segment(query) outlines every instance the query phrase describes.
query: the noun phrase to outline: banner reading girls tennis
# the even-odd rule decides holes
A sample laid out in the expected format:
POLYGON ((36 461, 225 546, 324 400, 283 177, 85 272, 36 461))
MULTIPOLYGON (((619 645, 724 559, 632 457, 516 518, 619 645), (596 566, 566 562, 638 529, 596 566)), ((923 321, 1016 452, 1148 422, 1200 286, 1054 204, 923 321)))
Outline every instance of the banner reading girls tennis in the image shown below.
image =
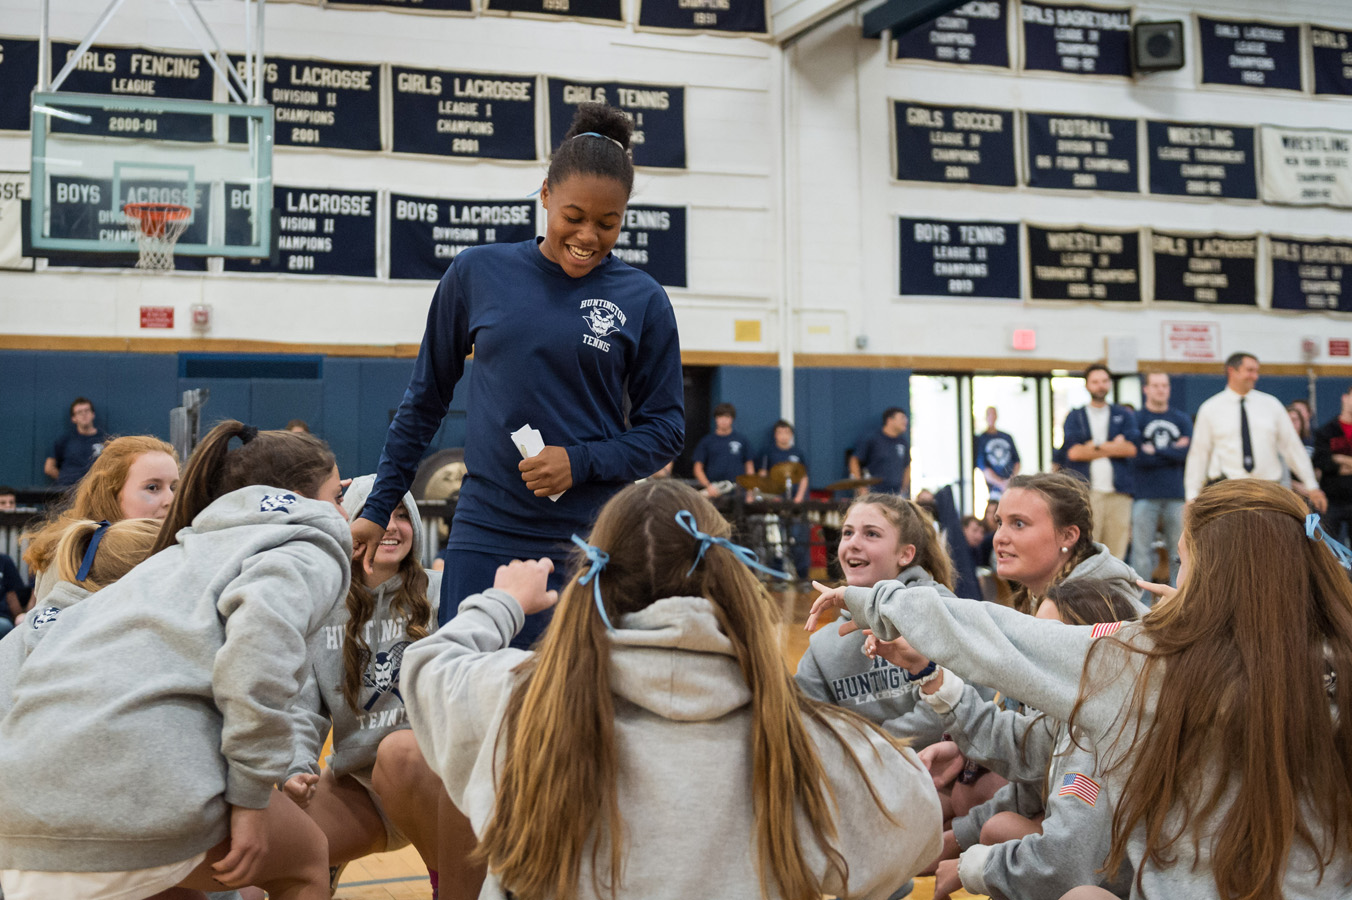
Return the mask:
POLYGON ((532 201, 505 201, 445 199, 391 193, 389 224, 390 278, 438 280, 459 253, 471 247, 497 243, 511 243, 529 240, 536 235, 536 203, 532 201))
POLYGON ((1020 228, 1018 222, 960 221, 900 218, 899 223, 900 253, 900 295, 999 298, 1019 299, 1020 228))
POLYGON ((564 138, 581 103, 608 103, 627 114, 635 126, 630 142, 634 166, 682 169, 686 167, 686 148, 683 87, 613 82, 578 82, 550 77, 548 81, 551 147, 556 147, 564 138))
POLYGON ((912 60, 1005 68, 1010 66, 1006 0, 971 0, 962 6, 927 23, 896 36, 893 45, 893 60, 912 60))

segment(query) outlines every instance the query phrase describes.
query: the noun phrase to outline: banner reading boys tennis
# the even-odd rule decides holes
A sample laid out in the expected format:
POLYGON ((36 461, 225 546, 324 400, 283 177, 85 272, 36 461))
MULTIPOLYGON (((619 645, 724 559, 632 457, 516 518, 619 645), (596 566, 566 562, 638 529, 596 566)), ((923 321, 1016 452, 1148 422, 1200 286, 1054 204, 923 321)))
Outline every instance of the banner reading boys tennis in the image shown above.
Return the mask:
POLYGON ((1135 230, 1126 231, 1088 228, 1041 227, 1029 224, 1027 228, 1030 278, 1030 298, 1036 300, 1071 300, 1121 302, 1139 302, 1141 298, 1139 233, 1135 230))
POLYGON ((1234 236, 1218 234, 1177 234, 1155 231, 1150 235, 1154 264, 1154 301, 1192 302, 1225 305, 1256 305, 1257 236, 1234 236))
POLYGON ((548 78, 551 147, 558 147, 568 130, 580 103, 607 103, 626 113, 634 124, 631 145, 634 166, 682 169, 686 167, 686 152, 684 106, 684 88, 679 86, 636 84, 614 82, 590 83, 548 78))
POLYGON ((1269 240, 1271 265, 1271 305, 1273 309, 1352 312, 1352 242, 1339 240, 1298 238, 1272 235, 1269 240))
POLYGON ((897 180, 960 184, 977 184, 1013 187, 1017 182, 1013 131, 1014 115, 1011 111, 926 105, 893 101, 896 174, 897 180))
POLYGON ((439 280, 456 256, 469 247, 498 243, 512 243, 532 239, 536 233, 534 201, 501 201, 445 199, 397 194, 390 194, 390 278, 439 280))
POLYGON ((911 295, 1018 299, 1020 295, 1019 274, 1019 226, 1017 222, 959 221, 901 218, 899 222, 900 252, 900 295, 911 295))
POLYGON ((1258 199, 1255 156, 1255 128, 1197 123, 1147 121, 1147 139, 1149 163, 1149 191, 1154 194, 1233 199, 1258 199))
POLYGON ((917 60, 968 65, 1008 68, 1010 64, 1007 24, 1007 0, 971 0, 965 4, 927 23, 895 37, 893 51, 893 60, 917 60))

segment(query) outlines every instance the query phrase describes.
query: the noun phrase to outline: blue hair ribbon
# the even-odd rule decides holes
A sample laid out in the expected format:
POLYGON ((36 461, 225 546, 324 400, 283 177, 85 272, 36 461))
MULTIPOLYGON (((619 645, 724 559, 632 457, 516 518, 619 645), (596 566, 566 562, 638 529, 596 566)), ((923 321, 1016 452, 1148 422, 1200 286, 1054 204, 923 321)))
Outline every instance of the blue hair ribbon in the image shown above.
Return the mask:
POLYGON ((608 630, 613 632, 615 629, 608 616, 602 601, 599 580, 599 574, 609 562, 610 558, 609 554, 590 544, 574 533, 571 541, 584 551, 590 564, 588 571, 579 578, 579 584, 585 585, 591 583, 593 587, 593 595, 595 604, 602 620, 608 630))
POLYGON ((711 545, 717 545, 727 550, 747 566, 781 579, 790 579, 788 573, 771 568, 761 563, 757 554, 749 548, 736 544, 725 538, 712 536, 702 532, 697 528, 694 514, 687 510, 679 510, 675 516, 676 523, 699 542, 699 549, 694 562, 688 571, 687 576, 694 571, 711 545))
POLYGON ((1305 519, 1305 528, 1308 538, 1316 542, 1322 541, 1334 555, 1340 565, 1352 571, 1352 550, 1340 543, 1322 527, 1320 523, 1321 519, 1319 513, 1310 513, 1305 519))
POLYGON ((100 521, 91 538, 82 560, 81 565, 76 576, 76 581, 83 581, 87 579, 95 559, 97 550, 111 523, 106 520, 100 521))

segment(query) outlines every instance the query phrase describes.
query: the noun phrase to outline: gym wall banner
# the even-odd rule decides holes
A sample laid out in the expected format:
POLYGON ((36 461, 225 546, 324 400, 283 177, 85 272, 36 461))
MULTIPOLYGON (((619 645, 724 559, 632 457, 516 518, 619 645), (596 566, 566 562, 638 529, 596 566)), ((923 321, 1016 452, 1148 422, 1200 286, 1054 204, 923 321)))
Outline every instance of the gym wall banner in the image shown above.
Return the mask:
POLYGON ((684 102, 684 88, 680 86, 605 82, 580 82, 550 77, 546 79, 549 99, 550 147, 558 147, 573 121, 577 105, 587 102, 607 103, 626 113, 634 124, 631 146, 634 166, 645 167, 684 169, 686 165, 686 148, 684 102))
POLYGON ((1018 299, 1020 295, 1020 230, 1018 222, 963 221, 899 218, 900 255, 899 262, 900 282, 899 293, 904 296, 975 297, 1018 299))
POLYGON ((36 86, 39 52, 39 41, 19 38, 0 37, 0 85, 6 85, 5 89, 0 91, 0 131, 29 131, 31 123, 31 94, 36 86))
POLYGON ((638 0, 637 29, 660 31, 699 31, 731 35, 762 36, 767 34, 767 0, 638 0))
POLYGON ((1157 231, 1150 232, 1154 266, 1154 300, 1252 306, 1257 305, 1257 235, 1236 236, 1220 234, 1188 234, 1157 231))
POLYGON ((1352 31, 1310 26, 1314 94, 1352 97, 1352 31))
POLYGON ((29 194, 29 175, 25 172, 0 172, 0 269, 21 270, 33 270, 34 260, 23 255, 22 240, 23 218, 29 194))
POLYGON ((363 9, 410 13, 470 15, 474 13, 473 0, 324 0, 323 4, 324 8, 342 9, 363 9))
POLYGON ((1140 233, 1135 230, 1097 229, 1085 227, 1049 227, 1027 224, 1030 300, 1129 302, 1141 302, 1140 265, 1140 233))
POLYGON ((1093 190, 1134 193, 1139 191, 1138 167, 1137 120, 1029 112, 1025 114, 1029 187, 1069 190, 1093 190))
POLYGON ((1014 141, 1014 112, 1005 110, 924 105, 893 100, 895 176, 897 180, 957 184, 973 184, 1014 187, 1017 183, 1014 141))
POLYGON ((537 77, 533 75, 525 76, 408 68, 392 66, 392 150, 397 152, 445 156, 515 160, 537 159, 536 116, 537 77))
MULTIPOLYGON (((313 59, 268 56, 264 64, 264 101, 274 106, 274 141, 277 146, 311 147, 367 151, 381 151, 380 104, 383 68, 380 64, 360 65, 313 59)), ((240 117, 231 117, 229 140, 237 144, 245 141, 246 122, 240 117)), ((244 79, 246 61, 240 56, 230 56, 230 63, 244 79)))
POLYGON ((1272 235, 1269 239, 1271 267, 1271 308, 1287 310, 1352 312, 1352 240, 1315 239, 1272 235))
POLYGON ((912 60, 1009 69, 1010 63, 1006 0, 973 0, 932 21, 895 37, 892 43, 892 60, 912 60))
POLYGON ((536 234, 536 204, 534 200, 522 201, 447 199, 399 194, 390 194, 389 241, 390 277, 396 279, 439 280, 455 257, 469 247, 498 243, 513 243, 533 239, 536 234))
MULTIPOLYGON (((277 263, 264 259, 223 259, 224 271, 298 275, 376 277, 376 192, 276 186, 274 190, 274 213, 279 224, 277 263)), ((227 205, 225 222, 229 241, 242 244, 247 233, 249 210, 227 205)))
MULTIPOLYGON (((164 51, 138 47, 90 46, 61 87, 63 91, 209 101, 213 99, 215 73, 199 53, 164 51)), ((206 142, 213 140, 211 118, 199 115, 86 109, 92 121, 88 124, 57 118, 50 124, 53 132, 122 138, 206 142)), ((77 48, 77 44, 52 42, 51 62, 54 78, 77 48)))
POLYGON ((612 252, 615 256, 630 265, 646 272, 665 287, 687 287, 687 208, 676 206, 631 205, 626 210, 618 240, 612 252))
POLYGON ((1338 207, 1352 207, 1352 132, 1317 129, 1289 129, 1263 125, 1260 137, 1263 155, 1262 197, 1267 202, 1296 205, 1324 205, 1338 207))
POLYGON ((1029 71, 1047 71, 1065 74, 1131 77, 1130 44, 1132 12, 1128 7, 1036 3, 1024 1, 1019 5, 1022 11, 1023 69, 1029 71))
POLYGON ((1147 125, 1149 192, 1153 194, 1228 199, 1258 199, 1255 128, 1207 123, 1190 123, 1148 120, 1147 125))
POLYGON ((1196 16, 1196 27, 1200 44, 1200 80, 1202 84, 1239 86, 1263 89, 1302 90, 1301 69, 1300 27, 1256 21, 1235 21, 1196 16))
MULTIPOLYGON (((124 179, 119 183, 120 196, 113 198, 113 180, 54 175, 48 177, 50 233, 52 237, 103 241, 112 244, 135 244, 135 239, 121 211, 124 204, 135 202, 164 202, 192 206, 193 218, 180 239, 189 243, 206 243, 211 215, 211 197, 208 188, 198 184, 189 195, 183 183, 156 179, 124 179)), ((135 267, 139 254, 133 249, 122 252, 94 253, 43 251, 49 267, 135 267)), ((206 268, 206 258, 175 255, 174 269, 203 272, 206 268)))
POLYGON ((621 0, 481 0, 481 8, 484 14, 524 14, 530 16, 618 25, 623 25, 621 0))

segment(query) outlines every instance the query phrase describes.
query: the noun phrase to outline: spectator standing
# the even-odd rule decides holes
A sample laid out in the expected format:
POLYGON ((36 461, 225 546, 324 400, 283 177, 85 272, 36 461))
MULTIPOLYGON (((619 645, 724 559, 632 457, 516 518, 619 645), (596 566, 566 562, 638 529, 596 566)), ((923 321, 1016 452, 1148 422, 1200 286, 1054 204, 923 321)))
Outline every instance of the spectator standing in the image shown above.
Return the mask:
POLYGON ((1292 470, 1306 489, 1309 502, 1320 512, 1325 512, 1327 500, 1316 478, 1311 460, 1283 405, 1272 395, 1254 390, 1260 371, 1260 363, 1251 353, 1237 352, 1228 357, 1225 364, 1227 387, 1204 402, 1198 412, 1185 469, 1185 497, 1192 501, 1206 484, 1221 479, 1252 478, 1280 482, 1287 466, 1292 470))
POLYGON ((696 479, 710 497, 717 497, 720 492, 715 486, 716 482, 734 481, 739 475, 755 473, 750 445, 744 435, 734 430, 736 407, 730 403, 719 403, 714 410, 715 431, 700 440, 693 456, 693 472, 696 479))
POLYGON ((1321 472, 1320 485, 1327 498, 1327 507, 1324 519, 1325 531, 1345 544, 1352 538, 1352 384, 1341 397, 1341 410, 1338 416, 1322 425, 1314 434, 1314 466, 1321 472), (1345 525, 1350 531, 1345 537, 1342 533, 1345 525))
POLYGON ((44 473, 55 481, 55 487, 66 488, 78 482, 102 451, 106 438, 105 433, 94 424, 96 413, 92 402, 84 397, 78 397, 70 404, 70 421, 74 427, 55 441, 52 454, 44 463, 44 473))
POLYGON ((1112 386, 1111 374, 1105 366, 1096 364, 1086 368, 1085 382, 1091 398, 1089 405, 1071 410, 1065 421, 1063 447, 1066 466, 1089 480, 1095 541, 1105 544, 1114 556, 1125 559, 1131 532, 1133 489, 1132 458, 1136 456, 1139 436, 1135 415, 1124 406, 1108 403, 1106 399, 1112 386))
POLYGON ((909 498, 911 460, 909 442, 906 436, 909 421, 907 413, 899 407, 890 407, 883 412, 881 429, 864 439, 848 459, 850 478, 860 479, 866 469, 870 476, 879 478, 880 482, 870 488, 862 487, 857 490, 858 497, 870 492, 898 494, 909 498))
POLYGON ((1169 584, 1176 585, 1180 562, 1177 547, 1182 532, 1184 499, 1184 468, 1192 433, 1192 422, 1186 414, 1170 407, 1171 383, 1168 374, 1153 372, 1144 374, 1143 394, 1145 398, 1144 407, 1135 414, 1140 434, 1135 460, 1134 499, 1132 510, 1131 566, 1148 581, 1155 568, 1152 547, 1156 532, 1162 532, 1169 559, 1169 584))
MULTIPOLYGON (((762 477, 766 477, 774 466, 783 463, 800 463, 806 471, 806 462, 800 450, 796 447, 794 426, 789 422, 782 419, 776 422, 773 431, 773 442, 762 455, 760 460, 759 473, 762 477)), ((793 502, 802 502, 806 497, 809 484, 807 473, 793 486, 792 495, 793 502)))
POLYGON ((987 429, 976 437, 974 451, 975 466, 982 472, 988 487, 990 501, 998 501, 1008 485, 1009 479, 1020 472, 1021 466, 1020 458, 1012 436, 997 429, 998 410, 993 405, 985 410, 987 429))

